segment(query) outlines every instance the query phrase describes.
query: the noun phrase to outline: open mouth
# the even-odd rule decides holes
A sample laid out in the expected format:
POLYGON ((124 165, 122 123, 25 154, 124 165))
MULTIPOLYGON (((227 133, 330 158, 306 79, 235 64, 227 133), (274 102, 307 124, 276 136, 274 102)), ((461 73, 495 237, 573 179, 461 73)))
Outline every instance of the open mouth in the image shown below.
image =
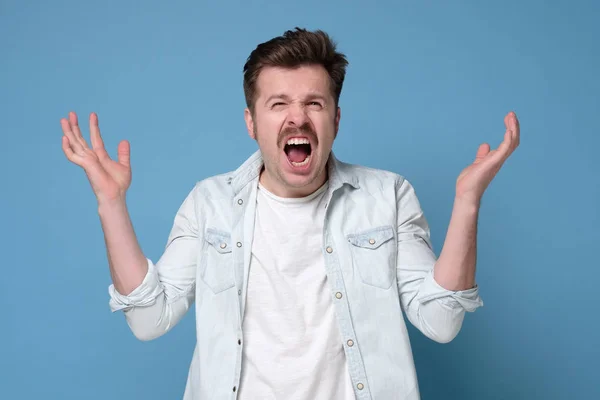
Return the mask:
POLYGON ((305 166, 309 163, 311 154, 311 148, 310 141, 306 138, 290 138, 286 143, 284 147, 284 151, 286 155, 292 166, 297 167, 301 167, 305 166))

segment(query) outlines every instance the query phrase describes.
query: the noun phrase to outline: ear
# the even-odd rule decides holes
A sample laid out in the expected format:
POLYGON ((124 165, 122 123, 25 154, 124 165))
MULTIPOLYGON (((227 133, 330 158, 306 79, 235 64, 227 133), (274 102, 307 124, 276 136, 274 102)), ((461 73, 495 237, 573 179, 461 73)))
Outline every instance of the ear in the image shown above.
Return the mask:
POLYGON ((254 140, 256 140, 256 137, 254 127, 254 122, 251 111, 250 112, 249 108, 245 108, 244 113, 244 117, 249 136, 254 140))
POLYGON ((335 123, 335 133, 334 138, 336 137, 339 129, 339 127, 341 116, 341 109, 342 108, 338 107, 336 112, 335 123))

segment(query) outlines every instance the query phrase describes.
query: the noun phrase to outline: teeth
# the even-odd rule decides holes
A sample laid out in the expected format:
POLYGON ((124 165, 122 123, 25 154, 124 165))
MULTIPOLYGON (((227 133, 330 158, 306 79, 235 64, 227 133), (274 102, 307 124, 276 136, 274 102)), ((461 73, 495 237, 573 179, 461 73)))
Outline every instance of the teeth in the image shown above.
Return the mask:
POLYGON ((292 165, 296 167, 301 167, 307 165, 309 161, 311 156, 309 154, 306 159, 304 161, 300 162, 291 162, 292 165))
POLYGON ((286 144, 289 145, 293 145, 308 144, 310 143, 308 139, 306 138, 291 138, 293 139, 289 139, 286 144))

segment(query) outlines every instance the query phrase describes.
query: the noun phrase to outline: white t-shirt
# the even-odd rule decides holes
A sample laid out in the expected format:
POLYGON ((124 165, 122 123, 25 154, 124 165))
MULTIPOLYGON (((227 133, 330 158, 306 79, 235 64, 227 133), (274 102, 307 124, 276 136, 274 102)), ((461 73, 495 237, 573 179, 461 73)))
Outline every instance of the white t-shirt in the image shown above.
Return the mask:
POLYGON ((322 253, 322 236, 325 208, 326 184, 310 196, 302 198, 280 198, 269 192, 260 184, 258 192, 254 239, 249 274, 245 314, 243 323, 244 345, 239 399, 277 399, 310 400, 329 399, 354 400, 355 396, 347 368, 342 339, 336 321, 322 253))

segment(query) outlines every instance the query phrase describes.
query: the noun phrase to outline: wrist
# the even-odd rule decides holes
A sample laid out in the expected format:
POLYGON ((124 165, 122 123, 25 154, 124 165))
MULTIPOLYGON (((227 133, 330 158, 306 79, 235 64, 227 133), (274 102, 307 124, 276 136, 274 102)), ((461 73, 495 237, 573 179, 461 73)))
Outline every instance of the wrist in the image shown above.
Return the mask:
POLYGON ((110 214, 116 212, 120 212, 126 210, 126 200, 124 196, 123 197, 111 198, 98 198, 98 212, 101 216, 103 215, 110 214))
POLYGON ((454 202, 454 210, 459 212, 462 214, 477 214, 480 208, 481 202, 481 198, 470 198, 466 197, 456 196, 454 202))

